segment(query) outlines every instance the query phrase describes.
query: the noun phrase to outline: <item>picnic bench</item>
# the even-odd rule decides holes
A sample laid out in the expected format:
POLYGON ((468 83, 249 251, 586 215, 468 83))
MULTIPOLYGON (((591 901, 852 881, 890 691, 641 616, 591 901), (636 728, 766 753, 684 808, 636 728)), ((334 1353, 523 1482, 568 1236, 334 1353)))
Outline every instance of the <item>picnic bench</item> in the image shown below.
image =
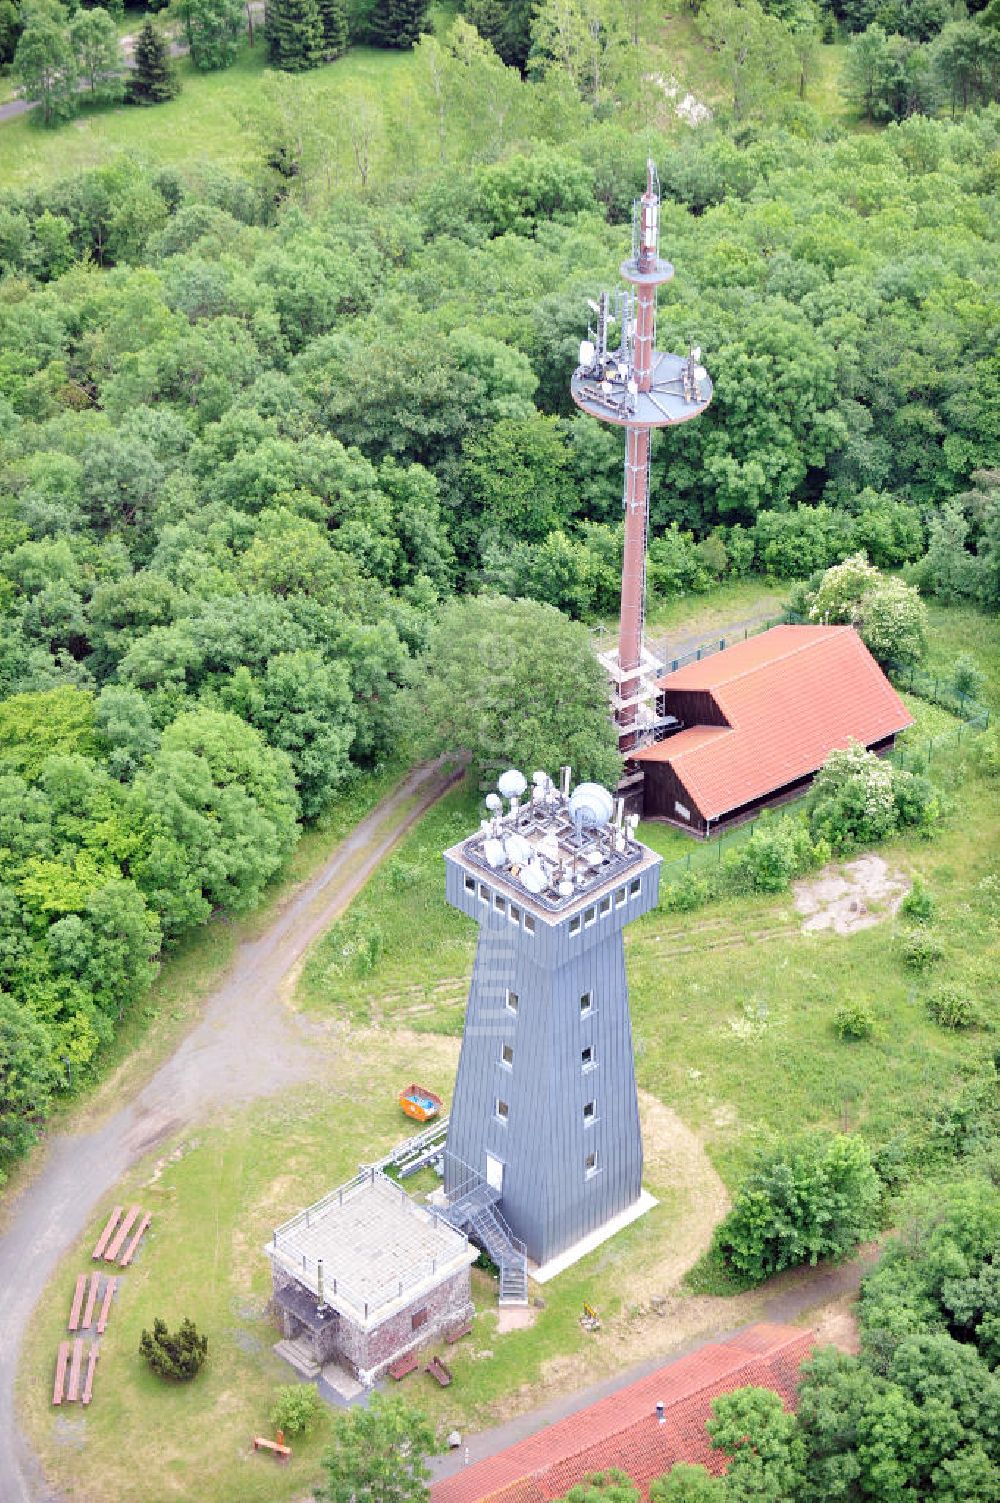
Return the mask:
POLYGON ((120 1252, 135 1223, 143 1213, 140 1205, 133 1205, 116 1230, 104 1253, 104 1259, 108 1262, 117 1262, 120 1252))
POLYGON ((417 1369, 421 1361, 415 1353, 405 1355, 389 1366, 387 1370, 389 1377, 398 1382, 417 1369))
POLYGON ((99 1336, 104 1334, 109 1319, 111 1303, 118 1281, 116 1277, 107 1278, 103 1299, 97 1325, 97 1332, 99 1336))
POLYGON ((429 1374, 443 1387, 449 1386, 453 1380, 451 1371, 440 1357, 435 1355, 425 1367, 425 1371, 429 1374))
POLYGON ((62 1341, 58 1349, 57 1362, 52 1401, 54 1405, 60 1405, 63 1401, 66 1370, 72 1344, 68 1341, 62 1341))
POLYGON ((93 1261, 103 1259, 107 1246, 116 1228, 123 1211, 123 1206, 115 1206, 109 1218, 94 1249, 92 1256, 93 1261))
POLYGON ((68 1381, 65 1394, 67 1401, 74 1402, 79 1398, 80 1380, 84 1347, 84 1342, 82 1338, 76 1338, 72 1344, 72 1355, 70 1365, 68 1381))
POLYGON ((277 1440, 273 1441, 264 1437, 254 1436, 252 1442, 254 1451, 263 1450, 271 1452, 279 1459, 285 1459, 291 1457, 291 1447, 277 1440))
POLYGON ((94 1342, 90 1348, 81 1399, 84 1406, 90 1405, 92 1396, 94 1375, 99 1353, 99 1344, 94 1342))
POLYGON ((119 1261, 122 1268, 129 1266, 143 1237, 151 1222, 151 1214, 145 1213, 137 1229, 131 1238, 125 1250, 121 1255, 119 1261))
POLYGON ((471 1334, 473 1328, 471 1320, 458 1328, 450 1332, 444 1337, 447 1344, 454 1344, 465 1337, 471 1334))
POLYGON ((77 1277, 69 1318, 68 1327, 69 1331, 76 1331, 79 1327, 87 1279, 87 1275, 81 1275, 77 1277))
POLYGON ((85 1310, 81 1320, 81 1328, 88 1329, 92 1324, 100 1286, 100 1274, 96 1272, 91 1275, 85 1310))

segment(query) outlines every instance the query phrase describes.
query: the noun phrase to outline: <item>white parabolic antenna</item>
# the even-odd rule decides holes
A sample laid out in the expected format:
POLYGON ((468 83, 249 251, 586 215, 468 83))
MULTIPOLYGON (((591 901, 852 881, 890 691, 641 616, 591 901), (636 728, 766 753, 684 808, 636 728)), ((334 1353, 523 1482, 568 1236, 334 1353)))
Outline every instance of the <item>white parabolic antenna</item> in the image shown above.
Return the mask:
POLYGON ((525 792, 527 785, 526 779, 519 769, 511 768, 501 774, 497 785, 499 793, 506 798, 518 798, 525 792))
POLYGON ((486 795, 485 804, 488 809, 494 812, 501 810, 503 806, 502 801, 498 794, 492 792, 486 795))
POLYGON ((614 807, 613 798, 609 791, 601 785, 589 782, 578 784, 569 801, 569 809, 577 830, 605 826, 610 822, 614 807))
POLYGON ((522 835, 512 834, 504 842, 507 859, 512 865, 522 866, 531 861, 533 850, 531 844, 522 835))
POLYGON ((548 879, 544 870, 537 862, 533 862, 523 868, 520 874, 520 880, 523 886, 530 892, 534 894, 539 894, 543 892, 548 884, 548 879))

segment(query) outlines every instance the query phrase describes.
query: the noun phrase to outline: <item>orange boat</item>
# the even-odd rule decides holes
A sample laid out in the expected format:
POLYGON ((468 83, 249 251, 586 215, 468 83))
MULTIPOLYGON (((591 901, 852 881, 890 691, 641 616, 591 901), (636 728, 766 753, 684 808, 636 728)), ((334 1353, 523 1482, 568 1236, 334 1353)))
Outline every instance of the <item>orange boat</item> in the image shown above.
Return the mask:
POLYGON ((429 1121, 440 1113, 443 1103, 442 1098, 426 1088, 412 1082, 400 1092, 399 1103, 402 1110, 406 1115, 419 1122, 424 1123, 429 1121))

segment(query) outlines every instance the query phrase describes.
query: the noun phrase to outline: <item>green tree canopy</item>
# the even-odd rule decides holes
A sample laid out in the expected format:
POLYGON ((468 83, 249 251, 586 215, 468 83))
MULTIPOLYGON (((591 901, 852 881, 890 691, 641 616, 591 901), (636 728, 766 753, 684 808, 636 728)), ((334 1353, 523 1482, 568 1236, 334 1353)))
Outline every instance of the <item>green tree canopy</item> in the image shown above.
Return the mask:
POLYGON ((332 1442, 323 1456, 324 1479, 316 1495, 325 1503, 428 1503, 430 1473, 425 1461, 435 1448, 434 1433, 422 1414, 400 1401, 375 1392, 368 1408, 353 1408, 336 1416, 332 1442))

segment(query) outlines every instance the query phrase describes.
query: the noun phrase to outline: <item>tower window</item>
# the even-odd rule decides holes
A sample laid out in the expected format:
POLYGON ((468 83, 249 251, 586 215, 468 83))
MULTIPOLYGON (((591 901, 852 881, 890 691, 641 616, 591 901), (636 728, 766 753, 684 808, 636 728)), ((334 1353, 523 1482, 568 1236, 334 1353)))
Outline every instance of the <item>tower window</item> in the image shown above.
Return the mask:
POLYGON ((615 901, 616 907, 620 907, 624 905, 626 901, 626 889, 622 887, 615 892, 615 901))
POLYGON ((533 935, 535 931, 535 919, 533 915, 526 912, 524 916, 524 927, 525 931, 533 935))
POLYGON ((568 927, 568 931, 570 935, 575 935, 579 933, 581 929, 581 919, 580 915, 575 915, 570 921, 568 927))
POLYGON ((494 896, 494 905, 497 911, 504 913, 506 910, 506 905, 504 897, 499 893, 494 896))
POLYGON ((511 903, 509 907, 509 918, 512 923, 519 924, 521 919, 521 911, 515 904, 511 903))
POLYGON ((589 907, 584 914, 584 924, 589 927, 596 922, 596 907, 589 907))
POLYGON ((583 1108, 583 1119, 585 1125, 589 1125, 596 1120, 596 1102, 592 1100, 586 1103, 583 1108))
POLYGON ((508 1009, 516 1014, 519 1007, 519 995, 508 988, 505 993, 505 1004, 508 1009))
POLYGON ((470 893, 475 893, 476 887, 476 883, 474 878, 468 875, 466 875, 464 879, 464 886, 466 891, 470 893))
POLYGON ((595 1066, 595 1053, 593 1045, 589 1045, 582 1049, 581 1058, 582 1068, 587 1071, 595 1066))
POLYGON ((506 1067, 511 1067, 513 1063, 514 1055, 513 1047, 508 1043, 503 1043, 501 1047, 501 1061, 506 1067))
POLYGON ((589 1178, 598 1172, 599 1167, 597 1151, 586 1154, 585 1161, 585 1176, 589 1178))
POLYGON ((600 913, 603 918, 611 912, 612 902, 611 896, 609 895, 601 900, 600 907, 600 913))
POLYGON ((593 997, 592 992, 588 991, 580 995, 580 1010, 581 1016, 585 1016, 591 1012, 593 1007, 593 997))
POLYGON ((491 896, 490 890, 485 883, 480 883, 478 896, 480 901, 488 904, 491 896))
POLYGON ((636 896, 640 893, 641 887, 641 883, 640 879, 636 878, 630 882, 628 890, 630 898, 636 896))
POLYGON ((507 1102, 500 1098, 496 1098, 495 1111, 497 1117, 502 1123, 507 1124, 509 1117, 509 1106, 507 1102))

